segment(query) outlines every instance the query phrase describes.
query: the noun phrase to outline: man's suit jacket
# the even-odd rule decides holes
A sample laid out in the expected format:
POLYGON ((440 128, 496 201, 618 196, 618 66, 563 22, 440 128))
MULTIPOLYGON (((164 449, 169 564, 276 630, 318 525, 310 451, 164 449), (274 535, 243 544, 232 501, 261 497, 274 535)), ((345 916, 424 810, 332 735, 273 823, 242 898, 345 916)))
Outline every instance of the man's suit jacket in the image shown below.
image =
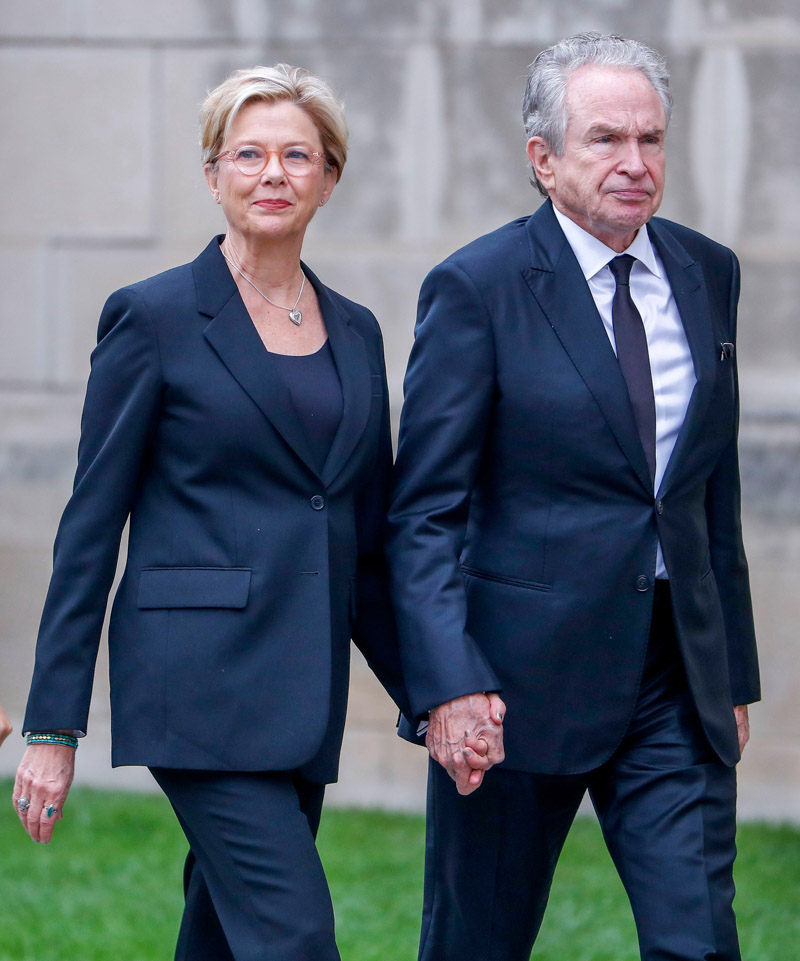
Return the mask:
POLYGON ((648 640, 659 537, 669 575, 676 631, 694 700, 710 743, 724 762, 733 765, 739 756, 733 707, 760 697, 747 567, 741 539, 737 441, 738 395, 735 359, 720 345, 734 343, 740 272, 733 252, 688 229, 658 218, 647 225, 673 289, 691 351, 698 383, 660 489, 655 496, 621 370, 577 261, 547 201, 533 216, 513 222, 456 252, 428 275, 421 290, 416 337, 408 368, 390 525, 389 554, 406 682, 415 716, 464 693, 501 689, 508 708, 504 729, 507 768, 572 774, 596 768, 615 751, 633 711, 648 640))
POLYGON ((113 605, 109 633, 114 763, 217 770, 302 769, 315 780, 335 780, 345 710, 350 633, 395 698, 404 703, 381 545, 391 463, 388 399, 380 331, 371 312, 326 288, 306 269, 319 300, 343 390, 344 414, 323 469, 317 472, 285 384, 272 366, 220 252, 218 238, 192 263, 115 292, 104 307, 86 396, 75 486, 57 534, 52 579, 42 619, 25 729, 86 729, 95 657, 124 524, 131 515, 127 565, 113 605))

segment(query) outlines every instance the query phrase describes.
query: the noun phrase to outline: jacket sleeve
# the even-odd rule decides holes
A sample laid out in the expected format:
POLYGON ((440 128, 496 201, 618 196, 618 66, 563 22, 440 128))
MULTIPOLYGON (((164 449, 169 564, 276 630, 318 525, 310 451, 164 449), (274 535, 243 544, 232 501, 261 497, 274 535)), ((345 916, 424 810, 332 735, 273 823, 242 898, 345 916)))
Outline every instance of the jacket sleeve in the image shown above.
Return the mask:
POLYGON ((77 469, 72 494, 64 511, 55 540, 53 570, 39 630, 35 667, 23 730, 69 729, 85 733, 96 658, 109 593, 117 565, 121 534, 134 501, 147 448, 157 420, 161 393, 161 373, 157 344, 151 318, 138 295, 129 289, 115 292, 107 302, 101 316, 83 410, 77 469))
MULTIPOLYGON (((740 480, 738 453, 738 439, 739 397, 737 376, 736 381, 736 425, 733 438, 723 453, 707 483, 706 496, 706 514, 709 533, 711 564, 721 601, 728 647, 728 660, 732 696, 735 706, 760 700, 760 682, 748 569, 742 538, 740 480)), ((739 264, 732 252, 732 277, 729 311, 729 341, 735 344, 740 283, 739 264)), ((729 362, 736 363, 735 357, 729 362)))
POLYGON ((470 277, 451 261, 432 270, 421 289, 415 337, 404 385, 405 396, 389 524, 388 553, 406 684, 415 716, 422 716, 433 707, 467 693, 500 689, 500 684, 474 639, 466 631, 466 593, 459 558, 466 534, 471 494, 481 464, 495 390, 494 344, 489 313, 470 277))

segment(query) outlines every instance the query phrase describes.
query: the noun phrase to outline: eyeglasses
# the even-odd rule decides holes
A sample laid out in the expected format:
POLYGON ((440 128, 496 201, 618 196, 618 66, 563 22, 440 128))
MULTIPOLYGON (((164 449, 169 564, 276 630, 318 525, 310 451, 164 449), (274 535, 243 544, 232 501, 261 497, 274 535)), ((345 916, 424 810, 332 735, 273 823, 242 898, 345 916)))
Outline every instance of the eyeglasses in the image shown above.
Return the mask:
POLYGON ((267 166, 270 155, 276 154, 283 169, 287 174, 295 176, 305 176, 325 160, 324 154, 311 151, 304 147, 298 146, 286 147, 280 150, 267 150, 257 145, 244 145, 237 148, 220 153, 212 162, 225 158, 230 159, 238 171, 247 176, 256 176, 261 174, 267 166))

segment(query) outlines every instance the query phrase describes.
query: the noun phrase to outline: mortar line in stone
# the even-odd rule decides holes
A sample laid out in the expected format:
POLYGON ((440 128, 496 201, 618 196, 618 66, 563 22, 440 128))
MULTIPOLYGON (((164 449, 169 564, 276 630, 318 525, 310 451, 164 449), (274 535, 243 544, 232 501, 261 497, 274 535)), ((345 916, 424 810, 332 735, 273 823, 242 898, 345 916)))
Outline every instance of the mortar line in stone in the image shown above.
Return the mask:
POLYGON ((53 268, 55 261, 54 253, 49 241, 47 239, 41 249, 41 255, 38 260, 39 285, 42 292, 39 309, 41 311, 40 328, 43 338, 42 349, 42 381, 44 385, 58 381, 58 350, 61 324, 59 322, 58 303, 59 299, 54 292, 55 276, 53 268))
POLYGON ((81 397, 85 390, 85 379, 81 382, 46 383, 28 379, 22 380, 15 380, 11 378, 0 378, 0 406, 11 398, 12 402, 18 394, 24 394, 27 399, 33 395, 77 396, 81 397))
POLYGON ((156 245, 163 241, 164 229, 164 213, 166 206, 164 195, 165 183, 163 176, 159 179, 159 169, 163 164, 163 156, 165 141, 165 70, 163 50, 154 48, 150 50, 150 68, 148 72, 150 109, 149 126, 150 143, 148 153, 149 179, 149 228, 156 245))

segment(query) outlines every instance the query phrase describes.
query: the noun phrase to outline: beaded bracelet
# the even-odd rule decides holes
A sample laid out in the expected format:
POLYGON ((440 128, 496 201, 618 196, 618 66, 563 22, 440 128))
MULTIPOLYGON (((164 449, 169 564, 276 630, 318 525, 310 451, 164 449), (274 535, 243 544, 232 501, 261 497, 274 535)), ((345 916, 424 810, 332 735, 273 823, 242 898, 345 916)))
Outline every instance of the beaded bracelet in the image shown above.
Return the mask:
POLYGON ((78 746, 78 739, 70 735, 55 733, 42 732, 40 733, 29 733, 26 737, 26 742, 28 745, 37 744, 58 744, 70 747, 76 750, 78 746))

